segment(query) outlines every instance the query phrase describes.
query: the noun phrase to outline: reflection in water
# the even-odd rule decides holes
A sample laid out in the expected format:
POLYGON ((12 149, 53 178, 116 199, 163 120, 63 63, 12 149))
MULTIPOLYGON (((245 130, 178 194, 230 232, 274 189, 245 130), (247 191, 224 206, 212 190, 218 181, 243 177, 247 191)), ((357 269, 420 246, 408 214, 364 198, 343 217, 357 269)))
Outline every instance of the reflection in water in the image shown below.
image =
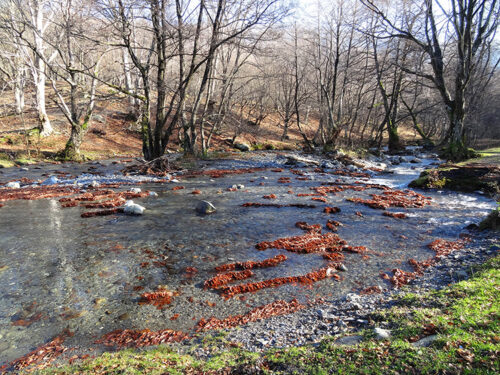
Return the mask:
MULTIPOLYGON (((158 192, 159 197, 137 200, 148 209, 143 217, 115 216, 81 219, 79 207, 62 209, 57 199, 9 202, 2 209, 0 219, 0 266, 8 266, 0 274, 0 340, 9 343, 0 347, 0 362, 9 361, 24 354, 68 328, 76 334, 67 345, 94 346, 93 342, 103 334, 118 328, 191 330, 202 317, 214 316, 221 318, 247 312, 253 308, 280 299, 305 301, 318 295, 331 298, 365 287, 384 283, 378 274, 396 267, 405 269, 408 258, 424 259, 433 253, 424 246, 438 237, 454 240, 467 222, 479 222, 482 215, 494 207, 494 202, 480 196, 451 193, 425 193, 433 197, 433 205, 424 208, 404 210, 410 216, 405 221, 383 216, 380 211, 346 201, 347 197, 367 198, 377 190, 347 191, 328 196, 328 203, 313 202, 310 197, 298 197, 287 192, 292 188, 295 193, 311 193, 310 188, 342 178, 351 183, 355 179, 306 171, 314 179, 303 181, 286 169, 281 173, 266 171, 211 180, 208 176, 182 181, 186 189, 172 192, 172 184, 147 184, 140 187, 158 192), (272 249, 260 252, 255 249, 255 243, 303 233, 294 226, 297 221, 324 225, 330 217, 344 224, 337 233, 352 246, 365 246, 384 255, 364 257, 357 254, 345 254, 347 270, 342 281, 324 280, 311 287, 287 285, 246 295, 246 299, 232 298, 226 301, 213 290, 203 290, 202 282, 213 276, 215 266, 236 261, 261 260, 284 253, 289 259, 275 268, 256 269, 252 281, 305 274, 326 264, 320 254, 300 255, 272 249), (174 292, 172 304, 161 310, 152 305, 138 305, 140 293, 155 290, 160 284, 174 292), (279 204, 301 203, 318 205, 316 209, 280 208, 247 208, 240 206, 246 202, 263 202, 262 195, 277 194, 279 204), (193 209, 199 199, 208 199, 218 208, 217 213, 209 216, 198 216, 193 209), (325 205, 341 207, 341 213, 326 216, 322 211, 325 205), (244 184, 245 189, 232 192, 225 190, 233 184, 244 184), (291 177, 291 184, 277 184, 278 177, 291 177), (198 272, 190 275, 185 272, 187 267, 195 267, 198 272), (203 191, 202 196, 194 196, 189 193, 195 189, 203 191), (179 319, 170 320, 178 313, 179 319)), ((399 186, 407 183, 419 173, 407 163, 396 169, 394 174, 376 177, 371 182, 399 186)), ((212 167, 226 168, 241 167, 244 162, 217 161, 212 167)))

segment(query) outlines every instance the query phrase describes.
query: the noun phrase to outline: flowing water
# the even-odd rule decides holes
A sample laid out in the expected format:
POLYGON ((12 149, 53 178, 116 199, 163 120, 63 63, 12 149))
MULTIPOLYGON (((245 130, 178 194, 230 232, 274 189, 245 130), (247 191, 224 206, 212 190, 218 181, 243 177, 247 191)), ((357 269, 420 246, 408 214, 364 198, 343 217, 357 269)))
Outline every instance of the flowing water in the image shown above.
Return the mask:
MULTIPOLYGON (((253 308, 280 299, 305 301, 319 297, 332 298, 373 285, 389 286, 378 274, 396 267, 411 270, 407 265, 408 258, 423 260, 434 254, 425 246, 436 238, 455 239, 467 224, 479 222, 495 205, 493 201, 476 194, 424 192, 434 200, 424 208, 389 210, 409 213, 406 221, 382 216, 381 211, 347 201, 347 197, 368 198, 370 193, 380 194, 380 190, 348 191, 328 195, 328 203, 316 202, 309 197, 297 197, 296 193, 311 193, 310 188, 340 179, 349 183, 359 179, 314 172, 312 168, 301 168, 311 180, 299 181, 287 167, 282 172, 264 171, 212 179, 208 176, 184 179, 179 184, 185 186, 184 190, 172 191, 173 183, 146 183, 139 187, 157 192, 159 196, 134 200, 147 208, 144 216, 119 215, 81 219, 81 207, 62 208, 57 199, 6 202, 0 210, 0 363, 10 361, 29 352, 68 328, 75 334, 66 344, 83 348, 96 347, 94 340, 115 329, 173 329, 191 332, 200 318, 214 316, 220 318, 247 312, 253 308), (326 265, 320 254, 301 255, 273 249, 256 251, 255 243, 304 233, 294 225, 298 221, 324 225, 329 217, 344 224, 337 233, 352 246, 364 246, 383 254, 364 257, 358 254, 346 254, 345 264, 348 269, 341 281, 323 280, 310 287, 287 285, 225 300, 213 290, 203 290, 202 281, 215 275, 214 266, 235 261, 260 260, 284 253, 289 259, 276 267, 257 270, 251 281, 305 274, 326 265), (142 292, 155 290, 161 284, 176 293, 171 304, 162 309, 137 303, 142 292), (316 208, 241 207, 244 202, 316 204, 316 208), (218 208, 215 214, 203 216, 197 214, 193 208, 200 199, 208 200, 218 208), (323 206, 340 206, 341 212, 334 215, 323 214, 323 206), (226 189, 235 184, 243 184, 246 188, 232 192, 226 189), (279 177, 291 177, 291 184, 276 183, 279 177), (279 198, 271 201, 261 198, 273 192, 279 198), (195 267, 198 273, 186 274, 186 267, 195 267), (195 189, 202 190, 202 195, 190 194, 195 189)), ((370 181, 400 188, 417 176, 422 168, 436 160, 425 159, 419 164, 404 163, 392 168, 394 173, 377 175, 370 181)), ((284 161, 270 152, 244 160, 225 160, 201 163, 206 167, 218 169, 281 165, 284 161)), ((36 173, 52 171, 55 167, 46 167, 36 173)))

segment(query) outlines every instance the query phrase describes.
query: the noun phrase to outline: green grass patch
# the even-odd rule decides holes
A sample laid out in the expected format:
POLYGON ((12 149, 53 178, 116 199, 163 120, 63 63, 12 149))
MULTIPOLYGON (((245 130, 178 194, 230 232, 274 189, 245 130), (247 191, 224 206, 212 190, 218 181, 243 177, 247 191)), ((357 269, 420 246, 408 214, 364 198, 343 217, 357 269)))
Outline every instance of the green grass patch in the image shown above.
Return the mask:
MULTIPOLYGON (((272 349, 262 353, 254 353, 237 348, 234 343, 228 342, 225 334, 216 334, 205 338, 200 345, 211 352, 209 359, 201 361, 189 354, 181 355, 164 346, 146 351, 127 350, 114 353, 106 353, 96 358, 75 365, 41 370, 41 374, 170 374, 251 373, 274 374, 479 374, 500 374, 498 355, 500 351, 500 313, 499 309, 500 269, 500 255, 479 267, 471 270, 471 278, 439 291, 422 294, 407 293, 400 297, 393 308, 377 312, 371 316, 376 326, 381 322, 390 327, 392 334, 389 340, 377 341, 369 329, 363 332, 364 341, 354 346, 344 346, 336 344, 337 337, 326 338, 318 345, 310 345, 285 349, 272 349), (418 347, 411 342, 430 334, 438 335, 428 347, 418 347)), ((190 351, 195 352, 197 347, 193 346, 190 351)))

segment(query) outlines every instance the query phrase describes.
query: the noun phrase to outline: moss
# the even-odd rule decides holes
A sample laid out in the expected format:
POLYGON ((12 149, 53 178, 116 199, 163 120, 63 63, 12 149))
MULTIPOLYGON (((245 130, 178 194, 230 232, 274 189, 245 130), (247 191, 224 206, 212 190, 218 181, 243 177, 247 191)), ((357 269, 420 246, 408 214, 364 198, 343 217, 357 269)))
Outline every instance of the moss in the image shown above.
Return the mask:
POLYGON ((479 225, 479 229, 481 230, 485 230, 489 229, 494 230, 500 230, 500 206, 499 208, 492 210, 485 219, 481 221, 479 225))
POLYGON ((427 189, 446 189, 467 192, 472 192, 481 190, 489 194, 494 195, 500 192, 500 187, 498 181, 495 177, 491 177, 491 168, 487 166, 480 166, 472 168, 465 166, 461 167, 452 166, 452 167, 433 169, 435 170, 427 170, 421 173, 419 177, 410 183, 408 187, 427 189))

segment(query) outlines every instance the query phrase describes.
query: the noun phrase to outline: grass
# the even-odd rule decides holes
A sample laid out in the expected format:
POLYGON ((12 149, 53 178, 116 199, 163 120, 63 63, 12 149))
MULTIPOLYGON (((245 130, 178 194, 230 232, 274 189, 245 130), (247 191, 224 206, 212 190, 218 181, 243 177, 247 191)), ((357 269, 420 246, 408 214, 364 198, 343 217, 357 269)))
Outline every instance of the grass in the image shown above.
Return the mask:
POLYGON ((499 165, 500 163, 500 147, 495 147, 497 148, 491 148, 479 151, 480 155, 482 155, 478 158, 469 159, 464 161, 460 163, 457 164, 460 165, 466 165, 472 163, 491 164, 495 164, 499 165))
MULTIPOLYGON (((237 344, 229 342, 223 332, 215 336, 206 336, 200 345, 211 353, 206 360, 199 360, 189 354, 179 354, 165 346, 145 351, 129 350, 103 354, 97 358, 84 361, 78 364, 40 370, 41 374, 194 374, 229 373, 239 374, 250 373, 275 374, 411 374, 495 374, 500 372, 498 356, 500 349, 500 312, 499 307, 500 255, 474 270, 471 278, 443 289, 422 295, 409 293, 404 294, 391 309, 379 311, 370 317, 375 326, 384 322, 392 331, 390 340, 379 341, 374 338, 371 329, 361 332, 365 340, 355 346, 342 346, 335 343, 336 337, 326 338, 318 345, 310 345, 285 349, 272 349, 262 353, 255 353, 240 349, 237 344), (410 342, 429 334, 436 334, 436 340, 427 347, 417 347, 410 342)), ((198 349, 194 346, 189 350, 193 353, 198 349)))

